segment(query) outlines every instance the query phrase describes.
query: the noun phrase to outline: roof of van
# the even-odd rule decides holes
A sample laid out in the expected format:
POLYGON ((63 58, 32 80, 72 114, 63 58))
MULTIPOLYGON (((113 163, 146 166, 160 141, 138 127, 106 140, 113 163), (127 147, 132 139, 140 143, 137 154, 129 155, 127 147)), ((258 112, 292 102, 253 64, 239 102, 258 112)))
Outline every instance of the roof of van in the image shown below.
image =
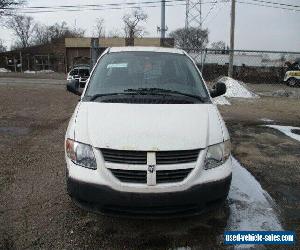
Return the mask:
POLYGON ((132 51, 149 52, 164 52, 169 53, 184 54, 183 50, 174 48, 158 47, 151 47, 133 46, 127 46, 125 47, 111 47, 109 51, 110 52, 123 52, 132 51))

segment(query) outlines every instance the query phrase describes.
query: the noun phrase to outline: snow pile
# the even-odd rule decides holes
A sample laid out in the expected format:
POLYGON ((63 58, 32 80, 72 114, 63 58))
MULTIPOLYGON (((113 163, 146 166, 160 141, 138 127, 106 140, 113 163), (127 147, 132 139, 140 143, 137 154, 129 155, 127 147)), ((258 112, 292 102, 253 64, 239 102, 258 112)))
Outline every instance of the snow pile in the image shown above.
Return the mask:
POLYGON ((37 73, 54 73, 54 71, 52 70, 41 70, 39 71, 35 72, 37 73))
POLYGON ((27 70, 25 71, 24 72, 24 73, 29 74, 35 74, 37 72, 33 71, 27 70))
POLYGON ((33 71, 27 70, 23 72, 26 73, 31 74, 35 74, 38 73, 36 74, 41 73, 54 73, 54 71, 52 70, 47 70, 33 71))
POLYGON ((235 97, 242 98, 254 98, 258 97, 256 94, 248 90, 245 85, 241 82, 236 80, 229 77, 223 77, 219 80, 225 83, 227 88, 225 95, 226 97, 233 98, 237 98, 235 97))
POLYGON ((221 96, 213 98, 213 100, 214 104, 219 105, 231 105, 231 103, 224 97, 226 96, 221 96))
POLYGON ((230 102, 225 98, 256 98, 259 96, 247 89, 245 85, 241 82, 229 77, 223 77, 218 81, 224 82, 226 85, 226 92, 224 96, 214 98, 214 102, 215 104, 224 105, 230 105, 230 102))
POLYGON ((267 122, 274 122, 274 120, 267 118, 261 118, 260 121, 267 122))
POLYGON ((11 72, 11 71, 4 68, 0 68, 0 73, 6 73, 11 72))

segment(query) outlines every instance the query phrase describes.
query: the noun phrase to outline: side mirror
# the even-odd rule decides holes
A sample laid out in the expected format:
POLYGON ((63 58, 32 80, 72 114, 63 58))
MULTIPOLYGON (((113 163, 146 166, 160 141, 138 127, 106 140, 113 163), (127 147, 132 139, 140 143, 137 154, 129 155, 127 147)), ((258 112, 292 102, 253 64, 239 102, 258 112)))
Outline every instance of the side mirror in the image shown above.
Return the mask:
POLYGON ((220 81, 216 83, 210 91, 210 94, 212 98, 219 96, 220 96, 226 93, 226 84, 223 82, 220 81))
POLYGON ((69 81, 68 82, 66 88, 68 89, 66 90, 77 95, 81 96, 82 92, 82 89, 80 89, 79 80, 77 79, 73 79, 69 81))

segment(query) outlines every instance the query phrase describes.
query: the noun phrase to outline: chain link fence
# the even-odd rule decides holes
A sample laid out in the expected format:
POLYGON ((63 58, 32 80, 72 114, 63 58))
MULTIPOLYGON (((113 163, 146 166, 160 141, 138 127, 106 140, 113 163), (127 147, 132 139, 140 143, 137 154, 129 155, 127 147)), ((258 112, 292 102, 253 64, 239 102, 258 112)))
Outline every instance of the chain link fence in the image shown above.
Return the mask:
MULTIPOLYGON (((300 70, 300 52, 269 51, 239 50, 234 50, 233 73, 233 78, 246 82, 253 83, 265 83, 274 84, 283 83, 285 73, 289 70, 300 70)), ((196 62, 203 75, 204 79, 207 81, 213 81, 217 79, 221 76, 228 76, 229 58, 229 50, 201 49, 184 49, 196 62)))

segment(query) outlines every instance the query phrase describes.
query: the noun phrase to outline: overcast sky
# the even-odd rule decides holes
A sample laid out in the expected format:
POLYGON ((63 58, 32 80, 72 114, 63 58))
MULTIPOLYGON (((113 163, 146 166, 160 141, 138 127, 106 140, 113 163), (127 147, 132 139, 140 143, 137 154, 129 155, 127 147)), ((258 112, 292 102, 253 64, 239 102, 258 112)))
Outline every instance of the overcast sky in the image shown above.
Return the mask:
MULTIPOLYGON (((294 51, 300 51, 300 11, 294 11, 257 6, 243 4, 237 2, 236 13, 236 22, 235 43, 237 49, 273 50, 294 51)), ((36 21, 50 25, 56 22, 66 21, 71 26, 76 25, 86 31, 85 36, 92 36, 93 26, 97 17, 104 18, 105 22, 106 32, 113 30, 117 30, 122 33, 122 16, 126 13, 131 12, 131 9, 124 9, 120 10, 83 10, 79 12, 68 12, 40 13, 30 14, 36 21)), ((213 3, 205 3, 203 6, 203 18, 212 9, 204 22, 203 26, 209 30, 209 41, 213 42, 222 40, 229 44, 230 16, 230 3, 218 3, 213 7, 213 3)), ((84 4, 118 3, 133 2, 142 2, 146 0, 118 0, 114 1, 110 0, 53 0, 49 1, 43 0, 28 0, 28 6, 46 6, 84 4)), ((185 21, 185 6, 181 5, 177 6, 166 6, 166 24, 170 31, 180 27, 184 27, 185 21)), ((143 10, 148 14, 149 18, 145 26, 148 32, 148 37, 158 37, 157 28, 160 24, 160 7, 152 8, 143 7, 143 10)), ((0 38, 3 39, 8 47, 13 41, 13 37, 10 31, 2 27, 0 29, 0 38)), ((300 5, 300 0, 271 0, 274 2, 300 5)), ((211 0, 203 0, 203 2, 211 2, 211 0)), ((244 0, 251 3, 254 0, 244 0)), ((158 2, 160 0, 152 0, 158 2)))

